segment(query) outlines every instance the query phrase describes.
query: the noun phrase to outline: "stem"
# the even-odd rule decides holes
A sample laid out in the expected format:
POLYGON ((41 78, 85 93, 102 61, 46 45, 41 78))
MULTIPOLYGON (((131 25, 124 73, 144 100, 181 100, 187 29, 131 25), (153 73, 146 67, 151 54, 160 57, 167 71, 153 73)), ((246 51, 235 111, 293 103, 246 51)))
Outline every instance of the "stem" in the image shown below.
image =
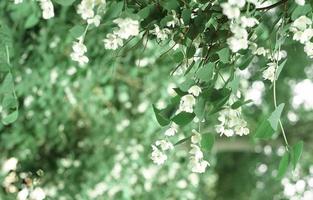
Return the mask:
MULTIPOLYGON (((276 66, 274 74, 273 87, 273 97, 275 109, 277 108, 277 104, 276 89, 276 79, 279 77, 276 77, 277 69, 279 61, 278 62, 279 55, 281 48, 281 44, 279 41, 278 48, 278 53, 277 58, 276 60, 275 55, 274 53, 274 58, 276 62, 276 66)), ((282 124, 281 120, 280 119, 278 120, 281 130, 286 146, 286 150, 288 151, 289 144, 287 139, 285 131, 282 124)), ((277 37, 279 33, 279 29, 276 37, 276 42, 278 41, 278 37, 277 37)), ((283 27, 284 23, 284 18, 281 24, 281 27, 283 27)))

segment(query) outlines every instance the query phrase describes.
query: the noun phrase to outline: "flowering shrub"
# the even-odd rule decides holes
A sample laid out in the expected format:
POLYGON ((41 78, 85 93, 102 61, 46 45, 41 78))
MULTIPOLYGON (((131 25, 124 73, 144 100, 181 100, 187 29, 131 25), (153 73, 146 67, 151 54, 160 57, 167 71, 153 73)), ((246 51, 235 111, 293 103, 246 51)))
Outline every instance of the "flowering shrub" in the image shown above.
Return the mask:
MULTIPOLYGON (((9 195, 20 200, 65 199, 154 199, 203 199, 216 197, 223 193, 208 195, 216 183, 216 173, 208 171, 218 163, 214 156, 219 149, 218 141, 249 140, 253 141, 251 145, 255 152, 264 143, 284 145, 277 155, 280 159, 273 174, 276 179, 282 179, 290 166, 296 171, 303 149, 303 137, 291 137, 288 127, 299 120, 299 113, 303 112, 306 120, 311 118, 307 111, 313 107, 308 95, 304 98, 296 92, 294 96, 286 95, 292 91, 283 84, 287 83, 298 90, 312 90, 312 68, 304 66, 312 62, 313 54, 312 2, 301 0, 283 0, 275 1, 239 0, 148 1, 144 0, 129 1, 81 0, 15 0, 0 3, 1 15, 0 27, 1 115, 1 149, 4 153, 1 176, 4 191, 1 195, 9 195), (159 194, 154 188, 164 186, 167 182, 174 183, 172 187, 181 189, 168 194, 159 194), (208 187, 203 194, 197 194, 197 187, 201 184, 208 187), (80 182, 80 186, 70 187, 72 182, 80 182), (67 178, 58 180, 63 173, 67 178), (292 81, 306 79, 299 83, 292 81)), ((265 173, 264 165, 259 166, 257 173, 265 173)))

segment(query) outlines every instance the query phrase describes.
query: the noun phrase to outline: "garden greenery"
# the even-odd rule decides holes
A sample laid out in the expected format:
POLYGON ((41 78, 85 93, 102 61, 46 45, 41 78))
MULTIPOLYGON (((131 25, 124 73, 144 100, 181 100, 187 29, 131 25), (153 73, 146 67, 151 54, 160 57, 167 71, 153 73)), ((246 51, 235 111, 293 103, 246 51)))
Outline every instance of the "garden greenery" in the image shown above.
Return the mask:
MULTIPOLYGON (((189 179, 193 185, 198 185, 198 177, 203 175, 216 162, 212 155, 217 136, 235 138, 250 137, 255 147, 264 140, 268 143, 283 140, 284 146, 275 176, 278 180, 284 177, 290 165, 295 170, 303 150, 302 138, 289 140, 285 127, 289 121, 281 120, 290 107, 279 90, 285 82, 280 81, 289 60, 300 59, 308 60, 313 58, 313 0, 280 0, 274 1, 252 0, 127 0, 9 0, 0 2, 1 19, 0 23, 1 119, 1 131, 6 132, 1 137, 5 144, 1 149, 6 149, 7 158, 3 165, 4 190, 20 200, 40 200, 60 195, 59 199, 95 199, 107 192, 108 198, 123 199, 145 199, 151 197, 139 188, 135 193, 132 187, 139 180, 132 171, 139 171, 145 177, 161 175, 167 177, 176 176, 170 170, 185 169, 176 177, 189 179), (252 104, 261 105, 260 99, 251 99, 250 82, 254 82, 254 90, 268 92, 263 101, 268 105, 267 110, 247 111, 247 117, 244 110, 252 104), (49 170, 59 174, 66 174, 69 167, 79 168, 72 174, 67 174, 69 183, 79 181, 82 192, 78 193, 79 189, 60 183, 59 194, 53 186, 58 181, 49 170), (15 172, 20 159, 38 162, 36 172, 28 173, 30 164, 25 161, 25 166, 19 176, 15 172), (101 169, 111 172, 104 180, 82 181, 92 177, 92 171, 101 169), (115 165, 96 164, 105 154, 118 154, 114 158, 106 156, 115 165), (127 139, 117 143, 123 135, 107 137, 105 133, 127 133, 127 139), (88 171, 80 179, 78 175, 81 166, 88 171), (129 168, 125 179, 119 177, 124 168, 129 168), (22 132, 33 132, 32 140, 27 135, 17 136, 22 132), (148 161, 137 160, 139 155, 147 157, 148 161), (39 186, 48 179, 45 191, 39 186), (155 165, 162 165, 161 172, 154 170, 155 165), (40 165, 42 156, 47 159, 47 163, 40 165), (149 111, 154 113, 155 121, 150 119, 149 111), (150 137, 140 136, 133 133, 146 133, 150 137), (298 47, 296 53, 289 52, 294 46, 298 47), (61 159, 56 161, 48 160, 54 156, 61 159), (94 154, 94 159, 88 161, 89 154, 94 154), (181 158, 186 160, 186 166, 180 163, 181 158), (168 92, 162 91, 163 87, 168 87, 168 92), (257 121, 248 120, 253 115, 257 121), (156 120, 162 128, 155 127, 156 120), (185 145, 184 151, 176 150, 185 145), (141 162, 149 165, 145 169, 141 162), (58 169, 59 164, 65 168, 58 169), (74 138, 70 133, 77 134, 74 138), (136 121, 130 122, 130 117, 136 121), (158 67, 146 68, 153 65, 158 67)), ((180 199, 206 198, 210 196, 193 196, 192 188, 175 196, 180 199)), ((150 191, 154 182, 144 183, 144 189, 150 191)), ((154 198, 163 199, 171 195, 154 194, 154 198)), ((182 188, 190 187, 180 182, 182 188)), ((303 71, 298 64, 297 69, 303 71)), ((105 176, 104 172, 97 175, 105 176)))

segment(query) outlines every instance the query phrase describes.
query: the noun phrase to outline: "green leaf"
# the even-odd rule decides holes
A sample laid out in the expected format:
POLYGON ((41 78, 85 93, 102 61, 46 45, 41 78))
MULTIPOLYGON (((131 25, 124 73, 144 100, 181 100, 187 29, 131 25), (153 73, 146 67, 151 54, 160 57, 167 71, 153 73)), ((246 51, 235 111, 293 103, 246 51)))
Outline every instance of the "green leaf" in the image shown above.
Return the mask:
POLYGON ((4 108, 8 109, 12 108, 16 108, 17 106, 17 102, 16 98, 12 95, 10 94, 6 94, 3 99, 2 102, 3 109, 4 108))
POLYGON ((84 27, 80 25, 77 25, 75 26, 70 29, 70 33, 73 38, 77 38, 83 35, 83 34, 85 30, 85 29, 84 27))
POLYGON ((174 116, 171 120, 177 124, 181 126, 187 125, 189 123, 194 119, 195 115, 194 113, 184 112, 180 112, 180 113, 174 116))
POLYGON ((186 54, 186 56, 188 59, 193 57, 196 51, 196 50, 195 46, 191 44, 187 49, 186 54))
POLYGON ((165 1, 161 1, 160 3, 162 7, 169 11, 174 10, 176 10, 179 6, 179 2, 177 0, 173 0, 167 1, 169 0, 163 0, 165 1))
POLYGON ((161 126, 165 126, 169 124, 170 122, 170 121, 166 116, 162 114, 162 110, 156 108, 154 104, 153 107, 153 108, 155 115, 155 116, 158 122, 161 126))
POLYGON ((279 105, 271 115, 268 119, 268 120, 270 123, 270 124, 274 131, 277 131, 278 123, 280 119, 281 114, 284 107, 284 104, 283 103, 279 105))
POLYGON ((271 126, 271 125, 268 120, 268 119, 264 118, 266 119, 263 119, 261 123, 258 127, 255 134, 255 138, 264 139, 268 139, 272 137, 275 132, 275 131, 271 126))
POLYGON ((4 93, 10 93, 12 92, 14 88, 14 84, 12 74, 10 73, 8 73, 5 77, 1 85, 1 92, 4 93))
POLYGON ((142 19, 144 19, 148 17, 153 9, 154 9, 154 5, 149 5, 147 6, 142 9, 137 13, 140 17, 142 19))
POLYGON ((292 157, 291 155, 292 161, 293 169, 295 169, 297 164, 300 159, 303 149, 303 141, 299 141, 299 142, 295 144, 292 148, 291 153, 292 157))
POLYGON ((183 20, 185 25, 188 25, 190 22, 192 11, 189 9, 184 9, 182 12, 182 18, 183 20))
POLYGON ((0 72, 8 72, 10 68, 10 65, 6 63, 6 59, 4 63, 0 63, 0 72))
POLYGON ((283 109, 284 105, 285 104, 280 104, 275 110, 269 117, 264 119, 258 127, 255 134, 255 137, 261 139, 268 139, 272 137, 273 135, 277 130, 277 128, 281 113, 283 109))
POLYGON ((55 2, 63 6, 68 6, 72 5, 75 1, 76 0, 54 0, 55 2))
POLYGON ((278 171, 277 178, 280 179, 284 176, 288 168, 289 160, 289 154, 290 153, 286 152, 280 161, 278 171))
POLYGON ((208 63, 208 64, 199 69, 197 73, 196 72, 196 77, 202 81, 208 81, 212 79, 212 77, 214 69, 214 63, 208 63))
POLYGON ((206 134, 202 134, 201 147, 203 149, 206 151, 211 151, 212 148, 214 144, 215 140, 215 138, 213 134, 207 133, 206 134))
POLYGON ((182 62, 184 58, 184 54, 183 53, 179 51, 180 52, 176 52, 173 54, 173 58, 176 63, 181 63, 182 62))
POLYGON ((205 111, 204 113, 205 109, 205 104, 206 102, 204 97, 201 96, 197 98, 197 100, 196 104, 194 108, 194 112, 199 120, 202 121, 204 117, 205 111))
POLYGON ((30 15, 27 19, 24 25, 24 26, 26 29, 30 28, 34 26, 39 22, 40 18, 39 16, 34 13, 35 14, 30 15))
POLYGON ((301 6, 297 6, 293 12, 291 16, 291 19, 294 20, 303 15, 305 15, 312 11, 312 7, 311 9, 310 5, 306 4, 308 5, 301 6))
POLYGON ((248 67, 252 60, 253 60, 254 56, 253 55, 251 56, 243 56, 237 60, 239 61, 236 62, 236 64, 240 70, 243 70, 248 67))
POLYGON ((229 48, 224 48, 219 51, 217 53, 221 62, 225 64, 229 63, 230 57, 230 53, 229 48))
POLYGON ((181 97, 189 93, 187 92, 182 91, 180 88, 173 88, 173 89, 176 93, 177 95, 181 97))
POLYGON ((231 105, 232 110, 233 109, 236 109, 242 106, 243 105, 247 104, 252 102, 252 100, 246 100, 248 101, 241 100, 239 100, 237 101, 231 105))
POLYGON ((18 110, 15 110, 15 111, 9 114, 2 119, 2 123, 5 125, 8 125, 12 123, 17 120, 18 116, 18 110))

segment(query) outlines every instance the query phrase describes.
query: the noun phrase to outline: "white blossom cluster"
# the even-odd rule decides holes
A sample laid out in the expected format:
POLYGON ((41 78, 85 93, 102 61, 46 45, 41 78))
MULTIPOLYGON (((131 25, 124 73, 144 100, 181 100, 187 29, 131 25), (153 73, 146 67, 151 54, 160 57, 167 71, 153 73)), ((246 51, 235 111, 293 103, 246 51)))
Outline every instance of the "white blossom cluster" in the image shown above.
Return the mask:
POLYGON ((224 135, 227 137, 230 137, 236 135, 242 136, 247 135, 249 134, 249 130, 247 127, 247 122, 242 118, 241 114, 241 110, 240 108, 236 109, 227 108, 219 112, 219 116, 218 119, 220 122, 220 124, 215 126, 217 133, 220 133, 221 136, 224 135))
MULTIPOLYGON (((157 140, 153 146, 152 144, 152 151, 151 158, 155 164, 156 163, 158 165, 162 165, 167 159, 166 151, 171 150, 175 147, 173 145, 168 139, 165 139, 161 140, 157 140)), ((166 137, 170 137, 174 136, 177 132, 178 126, 174 123, 172 123, 168 129, 164 132, 164 134, 166 137)))
POLYGON ((263 78, 266 80, 270 80, 272 82, 277 79, 276 74, 278 67, 278 62, 287 57, 287 52, 283 50, 279 50, 281 51, 276 51, 272 56, 268 56, 268 60, 269 59, 272 61, 267 64, 268 67, 263 72, 263 78))
POLYGON ((103 40, 105 48, 108 49, 114 50, 122 46, 123 44, 123 39, 126 40, 133 36, 135 36, 139 35, 139 21, 128 18, 123 19, 121 18, 117 18, 119 19, 115 19, 113 22, 118 25, 118 29, 114 31, 111 33, 107 34, 106 38, 103 40))
POLYGON ((1 172, 1 174, 5 176, 2 185, 7 192, 10 193, 17 193, 17 200, 42 200, 46 197, 45 193, 42 188, 38 187, 35 187, 31 189, 29 189, 25 187, 19 191, 18 192, 18 188, 15 184, 19 181, 19 177, 24 177, 26 173, 21 173, 19 176, 16 171, 18 162, 18 158, 12 157, 3 162, 1 172))
MULTIPOLYGON (((259 23, 258 20, 252 17, 241 16, 241 14, 240 9, 244 7, 246 4, 246 0, 229 0, 226 2, 221 4, 222 10, 223 10, 223 14, 227 16, 231 21, 230 30, 232 31, 233 35, 233 36, 227 39, 227 43, 232 51, 233 53, 237 52, 242 49, 247 49, 248 47, 248 33, 246 29, 246 28, 250 28, 253 27, 259 23)), ((250 0, 249 3, 257 4, 257 1, 254 1, 250 0)))
POLYGON ((81 36, 76 43, 76 40, 73 44, 72 49, 72 53, 70 55, 72 60, 77 62, 82 66, 88 63, 89 61, 88 57, 84 54, 87 52, 87 48, 83 43, 83 39, 81 36))
POLYGON ((201 134, 195 130, 192 130, 193 134, 191 138, 191 149, 189 153, 191 154, 190 159, 190 163, 191 171, 195 173, 204 173, 206 169, 207 166, 211 166, 210 165, 207 161, 203 159, 203 153, 200 148, 201 139, 201 134))
POLYGON ((18 192, 17 196, 17 200, 44 200, 46 198, 46 194, 44 190, 42 188, 38 187, 35 188, 30 190, 31 189, 29 189, 25 187, 26 188, 24 188, 18 192))
POLYGON ((154 35, 155 35, 158 40, 163 41, 167 39, 168 39, 170 33, 170 29, 166 28, 161 29, 158 25, 155 24, 154 26, 155 28, 150 32, 154 35))
POLYGON ((181 98, 179 107, 178 112, 182 112, 182 111, 191 113, 193 112, 193 108, 196 103, 196 99, 195 97, 199 96, 199 95, 202 91, 200 87, 196 85, 190 87, 188 91, 189 94, 184 95, 182 98, 181 98))
POLYGON ((38 0, 41 8, 42 10, 42 17, 45 19, 49 19, 54 17, 54 7, 51 1, 52 0, 38 0))
POLYGON ((295 41, 299 41, 302 44, 304 44, 304 50, 307 55, 311 58, 313 58, 313 44, 311 40, 313 37, 313 33, 312 20, 309 18, 305 16, 302 16, 298 18, 292 23, 290 30, 294 33, 293 38, 295 41))
POLYGON ((78 5, 77 12, 82 18, 82 19, 86 20, 88 24, 94 24, 97 28, 100 24, 101 16, 96 13, 95 11, 97 7, 98 6, 102 6, 102 7, 106 5, 106 1, 104 0, 82 0, 80 4, 78 5))

